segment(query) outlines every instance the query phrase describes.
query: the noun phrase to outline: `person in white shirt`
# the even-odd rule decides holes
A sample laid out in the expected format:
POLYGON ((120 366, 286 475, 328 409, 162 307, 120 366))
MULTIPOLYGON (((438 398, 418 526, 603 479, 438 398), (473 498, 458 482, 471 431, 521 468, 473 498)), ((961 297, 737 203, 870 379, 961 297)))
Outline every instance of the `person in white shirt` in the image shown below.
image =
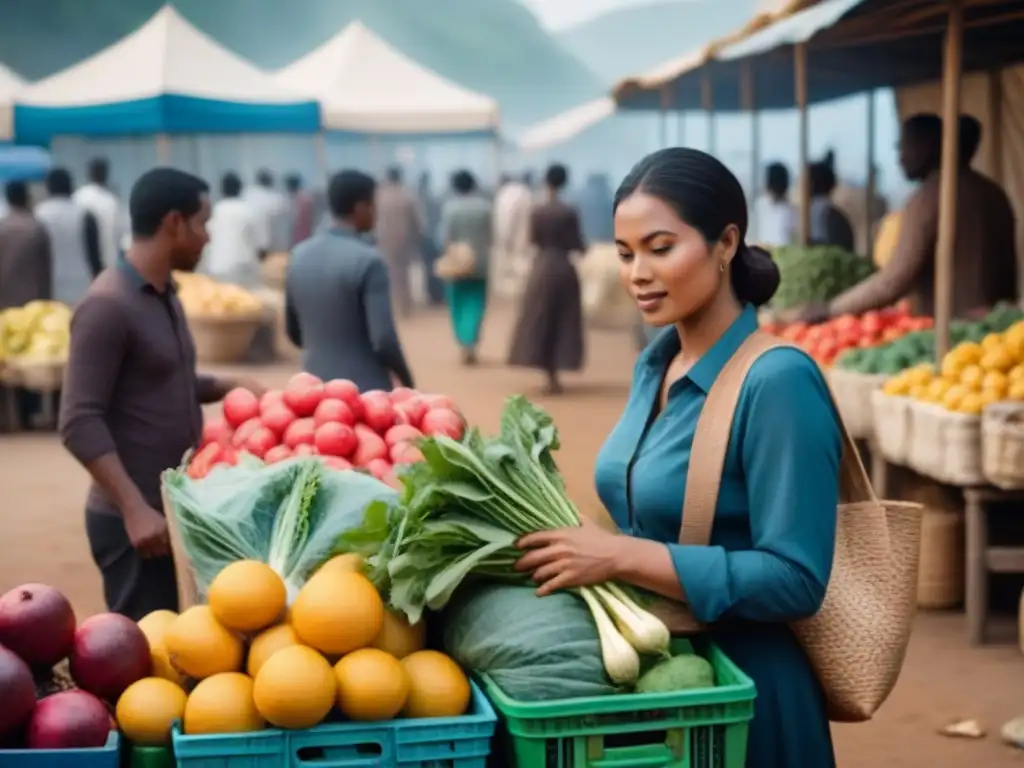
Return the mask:
POLYGON ((122 227, 122 217, 118 198, 109 188, 109 163, 105 158, 97 157, 90 161, 87 168, 88 182, 77 190, 73 197, 73 201, 93 215, 96 221, 99 237, 101 258, 104 267, 110 267, 116 264, 120 251, 120 242, 124 233, 122 227))
POLYGON ((534 205, 533 194, 528 183, 528 178, 525 174, 521 179, 509 178, 497 191, 494 201, 494 260, 492 271, 495 292, 501 296, 514 296, 518 294, 530 270, 532 250, 530 239, 530 216, 534 205))
POLYGON ((770 163, 766 170, 766 192, 757 200, 755 228, 755 236, 748 239, 753 243, 770 247, 774 247, 791 244, 795 241, 798 222, 796 207, 788 200, 790 177, 787 168, 780 163, 770 163))
POLYGON ((275 189, 273 175, 266 169, 257 172, 255 185, 246 188, 244 198, 251 206, 254 213, 257 217, 262 246, 261 250, 268 254, 288 252, 291 246, 290 219, 290 204, 287 198, 275 189))
POLYGON ((242 183, 237 174, 229 172, 222 178, 222 198, 213 207, 211 217, 207 225, 209 240, 201 262, 203 271, 217 280, 250 288, 257 287, 261 281, 260 261, 263 242, 257 215, 249 202, 241 197, 242 183))

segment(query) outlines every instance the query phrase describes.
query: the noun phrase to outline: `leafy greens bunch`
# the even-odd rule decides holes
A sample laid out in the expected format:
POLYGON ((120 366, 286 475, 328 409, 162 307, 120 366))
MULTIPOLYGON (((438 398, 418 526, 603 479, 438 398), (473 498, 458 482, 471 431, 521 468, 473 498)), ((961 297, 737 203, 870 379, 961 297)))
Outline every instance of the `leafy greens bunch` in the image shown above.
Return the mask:
MULTIPOLYGON (((381 503, 368 506, 362 525, 340 537, 335 551, 358 552, 368 558, 369 575, 394 608, 405 613, 411 623, 419 621, 425 609, 443 609, 459 585, 470 576, 492 580, 522 582, 526 577, 513 568, 521 553, 514 543, 527 533, 580 525, 579 512, 569 499, 552 454, 560 447, 557 429, 549 415, 520 395, 507 399, 501 417, 500 434, 485 438, 477 429, 469 429, 461 442, 442 436, 424 438, 418 444, 425 461, 409 466, 400 477, 403 487, 400 503, 392 509, 381 503)), ((578 590, 593 615, 600 637, 604 666, 612 682, 632 683, 640 673, 639 653, 667 655, 670 632, 658 618, 641 608, 620 585, 609 583, 578 590)))

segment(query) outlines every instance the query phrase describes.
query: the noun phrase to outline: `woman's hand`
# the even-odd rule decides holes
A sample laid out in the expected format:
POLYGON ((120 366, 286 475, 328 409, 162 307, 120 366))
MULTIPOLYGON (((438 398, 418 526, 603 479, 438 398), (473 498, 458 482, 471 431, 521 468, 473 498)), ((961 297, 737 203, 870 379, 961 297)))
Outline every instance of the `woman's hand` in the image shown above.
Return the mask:
POLYGON ((537 591, 538 596, 545 596, 562 589, 595 585, 615 578, 618 566, 623 537, 609 531, 583 516, 580 526, 533 533, 522 537, 516 546, 526 552, 516 563, 516 571, 531 572, 533 580, 540 585, 537 591))

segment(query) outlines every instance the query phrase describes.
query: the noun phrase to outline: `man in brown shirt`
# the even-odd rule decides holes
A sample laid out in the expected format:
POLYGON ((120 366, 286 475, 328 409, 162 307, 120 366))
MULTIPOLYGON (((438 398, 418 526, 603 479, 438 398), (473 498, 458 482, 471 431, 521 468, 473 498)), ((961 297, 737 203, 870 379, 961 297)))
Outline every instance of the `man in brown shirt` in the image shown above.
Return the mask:
MULTIPOLYGON (((903 125, 900 143, 900 162, 909 180, 922 182, 903 210, 899 239, 891 259, 879 272, 834 299, 827 308, 808 308, 803 319, 814 321, 844 314, 858 314, 890 305, 906 296, 910 296, 916 312, 927 315, 934 313, 935 253, 938 241, 942 121, 938 116, 922 114, 909 118, 903 125)), ((954 281, 953 314, 960 317, 1003 301, 1015 301, 1017 297, 1017 267, 1014 230, 1014 214, 1005 192, 991 180, 971 169, 970 164, 981 140, 981 125, 972 118, 963 117, 961 121, 960 169, 957 206, 957 227, 954 260, 954 281)))
POLYGON ((171 276, 172 270, 194 271, 208 239, 206 226, 211 210, 206 183, 198 178, 170 168, 157 168, 141 176, 130 195, 133 244, 121 262, 101 273, 74 312, 60 415, 60 434, 67 449, 89 472, 93 479, 86 506, 86 528, 93 557, 101 571, 108 608, 136 620, 156 609, 177 610, 176 580, 160 490, 160 472, 178 465, 184 453, 199 442, 203 425, 200 404, 219 400, 235 383, 195 373, 195 349, 171 276))
POLYGON ((44 227, 31 213, 28 186, 24 181, 16 180, 8 183, 6 187, 6 198, 9 209, 8 215, 0 219, 0 310, 23 306, 31 301, 50 298, 52 269, 49 237, 44 227))

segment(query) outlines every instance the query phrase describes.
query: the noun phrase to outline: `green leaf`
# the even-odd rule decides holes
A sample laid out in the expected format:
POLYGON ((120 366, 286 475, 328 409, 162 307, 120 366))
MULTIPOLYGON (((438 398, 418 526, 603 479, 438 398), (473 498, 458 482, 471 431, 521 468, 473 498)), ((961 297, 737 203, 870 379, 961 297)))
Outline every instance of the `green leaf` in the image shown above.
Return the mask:
POLYGON ((502 549, 506 544, 499 542, 494 542, 471 553, 452 563, 431 579, 425 593, 426 605, 433 610, 439 610, 445 606, 451 597, 455 590, 472 571, 476 565, 494 553, 502 549))

